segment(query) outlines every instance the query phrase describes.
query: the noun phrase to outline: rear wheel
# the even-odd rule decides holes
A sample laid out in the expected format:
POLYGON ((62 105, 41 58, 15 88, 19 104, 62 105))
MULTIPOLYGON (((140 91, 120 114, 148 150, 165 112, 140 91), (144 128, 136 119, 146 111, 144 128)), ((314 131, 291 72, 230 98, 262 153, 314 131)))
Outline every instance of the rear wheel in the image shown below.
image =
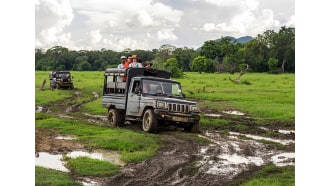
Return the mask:
POLYGON ((120 126, 121 119, 120 118, 120 114, 118 110, 116 109, 110 109, 108 113, 108 124, 109 126, 113 126, 115 127, 120 126))
POLYGON ((142 127, 145 132, 152 132, 156 131, 158 124, 158 120, 156 118, 154 113, 152 109, 147 109, 144 114, 143 117, 142 123, 142 127))

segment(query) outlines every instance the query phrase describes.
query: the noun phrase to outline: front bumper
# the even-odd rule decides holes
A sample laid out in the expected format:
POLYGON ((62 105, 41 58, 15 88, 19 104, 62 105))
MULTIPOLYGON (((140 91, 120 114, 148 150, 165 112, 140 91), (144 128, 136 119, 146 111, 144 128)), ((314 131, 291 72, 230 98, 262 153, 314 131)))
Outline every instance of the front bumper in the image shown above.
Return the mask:
POLYGON ((157 119, 159 120, 163 120, 176 122, 189 123, 198 123, 200 119, 200 115, 197 113, 183 113, 171 112, 167 110, 159 109, 154 109, 154 113, 155 113, 157 119))

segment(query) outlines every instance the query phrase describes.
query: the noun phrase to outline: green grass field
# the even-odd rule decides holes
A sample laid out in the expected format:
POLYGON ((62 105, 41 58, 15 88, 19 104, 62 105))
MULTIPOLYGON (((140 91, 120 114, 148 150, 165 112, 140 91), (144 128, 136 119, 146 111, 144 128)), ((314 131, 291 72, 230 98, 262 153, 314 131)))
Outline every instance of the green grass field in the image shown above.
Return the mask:
MULTIPOLYGON (((241 78, 242 84, 236 84, 230 81, 228 77, 235 79, 239 74, 210 74, 204 73, 186 72, 184 78, 174 79, 181 83, 183 91, 187 98, 199 99, 213 101, 215 100, 224 101, 230 106, 236 109, 256 117, 283 120, 294 121, 295 117, 295 74, 279 74, 277 75, 261 73, 246 73, 241 78)), ((35 74, 35 90, 36 105, 44 105, 72 96, 76 90, 59 90, 49 91, 48 71, 37 71, 35 74), (46 91, 40 91, 39 89, 43 79, 47 79, 46 87, 46 91)), ((93 98, 92 92, 97 92, 101 97, 103 85, 103 72, 76 72, 72 72, 75 87, 80 91, 81 100, 93 98)), ((102 114, 102 107, 97 106, 102 103, 100 98, 94 102, 85 105, 84 108, 92 114, 102 114)))
MULTIPOLYGON (((181 82, 183 91, 188 99, 198 100, 200 106, 208 106, 221 111, 230 108, 246 113, 256 118, 294 122, 295 118, 295 74, 282 74, 276 75, 256 73, 246 73, 241 78, 242 84, 236 84, 230 81, 228 77, 235 79, 239 74, 213 74, 186 72, 184 77, 179 79, 174 79, 181 82)), ((58 133, 77 136, 76 140, 83 144, 88 148, 99 148, 120 151, 122 155, 121 159, 126 162, 139 162, 144 160, 153 156, 162 145, 162 141, 158 135, 135 131, 94 125, 82 120, 70 120, 57 118, 50 114, 40 113, 36 113, 35 118, 35 128, 46 128, 56 130, 58 133)), ((55 103, 60 103, 66 105, 70 105, 81 102, 88 102, 80 107, 80 111, 94 115, 107 115, 107 109, 101 106, 103 83, 103 72, 80 72, 72 71, 75 90, 50 90, 48 77, 49 71, 35 71, 35 105, 42 106, 46 106, 55 103), (47 82, 44 91, 38 90, 45 78, 47 82), (95 99, 93 92, 97 92, 100 97, 95 99), (77 99, 69 99, 74 96, 77 99), (79 96, 75 93, 79 91, 79 96)), ((118 171, 118 167, 108 165, 103 162, 94 162, 94 160, 79 158, 80 159, 69 160, 69 167, 74 168, 77 174, 86 175, 94 175, 97 171, 97 175, 110 175, 118 171), (92 168, 95 171, 90 172, 85 168, 87 163, 93 163, 97 166, 92 168)), ((263 185, 273 183, 273 185, 281 185, 282 181, 278 182, 273 180, 289 177, 291 186, 294 181, 294 170, 285 168, 266 167, 264 171, 258 174, 244 185, 263 185), (274 168, 277 171, 275 175, 270 174, 274 168)), ((65 173, 60 173, 47 169, 36 167, 36 185, 46 185, 49 183, 54 183, 51 185, 80 185, 75 182, 65 173), (63 179, 63 183, 57 183, 58 181, 63 179)), ((223 119, 211 119, 202 117, 200 121, 201 125, 228 125, 228 121, 223 119)), ((237 125, 243 131, 246 125, 237 125)), ((195 138, 188 134, 184 138, 195 138)), ((225 130, 224 133, 229 131, 225 130)))

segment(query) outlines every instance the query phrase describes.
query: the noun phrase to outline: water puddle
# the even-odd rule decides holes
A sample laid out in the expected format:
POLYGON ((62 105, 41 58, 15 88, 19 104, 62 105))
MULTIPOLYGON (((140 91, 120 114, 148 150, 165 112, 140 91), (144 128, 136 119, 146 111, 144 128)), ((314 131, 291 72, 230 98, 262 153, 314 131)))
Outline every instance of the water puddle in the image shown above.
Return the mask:
POLYGON ((293 130, 280 130, 282 129, 278 130, 279 133, 286 134, 291 134, 291 133, 295 134, 295 131, 293 130))
POLYGON ((218 114, 204 114, 204 116, 211 117, 219 118, 224 115, 218 114))
MULTIPOLYGON (((281 129, 274 131, 277 132, 284 134, 295 134, 295 131, 293 130, 288 130, 281 129)), ((271 130, 265 127, 258 127, 261 129, 265 131, 269 131, 271 130)))
POLYGON ((55 139, 64 140, 72 140, 77 138, 70 136, 63 136, 59 135, 61 136, 56 136, 55 139))
POLYGON ((272 162, 277 166, 284 166, 291 165, 295 165, 295 153, 280 153, 282 154, 278 154, 271 157, 272 162))
MULTIPOLYGON (((202 146, 199 150, 199 155, 203 158, 196 164, 200 167, 199 170, 208 174, 217 175, 226 179, 230 178, 231 179, 238 174, 249 169, 252 166, 261 166, 267 164, 271 162, 277 166, 294 165, 295 157, 295 152, 286 152, 278 151, 267 148, 267 146, 263 144, 253 140, 247 140, 238 138, 238 135, 243 135, 239 133, 230 132, 231 136, 223 136, 216 132, 206 132, 198 137, 204 137, 214 143, 207 146, 202 146)), ((248 135, 244 136, 254 139, 263 139, 283 143, 281 144, 295 143, 291 140, 277 140, 258 136, 248 135)))
POLYGON ((255 140, 265 140, 274 142, 279 143, 285 145, 287 145, 291 143, 295 143, 294 140, 282 140, 270 138, 264 137, 253 135, 247 134, 243 134, 235 132, 228 132, 232 135, 240 136, 241 135, 246 137, 251 138, 255 140))
POLYGON ((88 178, 81 178, 84 180, 81 182, 83 185, 84 186, 96 186, 100 184, 98 182, 88 178))
MULTIPOLYGON (((114 164, 120 165, 122 166, 126 164, 120 160, 120 155, 118 152, 112 151, 101 150, 97 150, 91 153, 83 151, 73 151, 67 154, 66 155, 71 158, 78 158, 76 157, 86 156, 93 159, 97 159, 110 162, 114 164)), ((63 154, 51 154, 47 152, 39 152, 37 157, 35 159, 35 165, 44 167, 61 171, 65 172, 69 172, 69 170, 64 166, 65 162, 63 161, 62 160, 63 154)))
POLYGON ((57 170, 64 172, 69 172, 69 170, 64 166, 64 162, 62 160, 62 154, 51 154, 47 152, 39 152, 38 155, 38 157, 35 157, 35 165, 57 170))
POLYGON ((35 108, 35 112, 38 113, 45 112, 49 112, 49 109, 47 107, 37 106, 35 108))
POLYGON ((234 115, 244 115, 246 114, 238 111, 223 111, 223 113, 234 115))
POLYGON ((114 164, 120 165, 122 166, 126 164, 120 160, 120 154, 117 152, 113 151, 99 150, 95 150, 95 151, 91 153, 84 151, 74 151, 67 154, 68 157, 72 158, 83 157, 81 156, 89 157, 89 158, 101 160, 110 162, 114 164))

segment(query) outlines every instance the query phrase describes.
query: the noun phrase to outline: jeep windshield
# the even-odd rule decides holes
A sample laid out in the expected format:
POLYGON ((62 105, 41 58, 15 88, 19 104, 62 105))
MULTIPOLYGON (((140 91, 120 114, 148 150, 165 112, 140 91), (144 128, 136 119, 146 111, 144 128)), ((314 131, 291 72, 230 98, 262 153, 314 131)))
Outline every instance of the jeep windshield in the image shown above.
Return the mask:
POLYGON ((144 79, 142 82, 142 93, 146 95, 160 96, 171 97, 183 98, 182 92, 181 89, 180 84, 176 82, 154 80, 144 79))

